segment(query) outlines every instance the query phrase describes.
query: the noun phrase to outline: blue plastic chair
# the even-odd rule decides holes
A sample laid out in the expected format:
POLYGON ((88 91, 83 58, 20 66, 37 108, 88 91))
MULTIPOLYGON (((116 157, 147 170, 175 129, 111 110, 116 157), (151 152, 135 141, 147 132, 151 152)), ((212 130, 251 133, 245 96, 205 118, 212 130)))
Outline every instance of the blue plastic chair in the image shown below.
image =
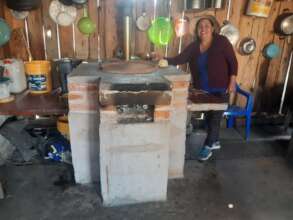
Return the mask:
POLYGON ((238 86, 240 85, 236 85, 236 94, 239 94, 245 97, 246 97, 246 105, 244 108, 239 106, 233 105, 229 105, 227 110, 224 113, 225 116, 227 116, 227 126, 228 128, 232 128, 235 122, 235 118, 237 117, 241 117, 245 116, 246 117, 245 128, 245 138, 247 141, 250 135, 251 121, 251 115, 253 107, 253 96, 248 92, 243 90, 238 86))

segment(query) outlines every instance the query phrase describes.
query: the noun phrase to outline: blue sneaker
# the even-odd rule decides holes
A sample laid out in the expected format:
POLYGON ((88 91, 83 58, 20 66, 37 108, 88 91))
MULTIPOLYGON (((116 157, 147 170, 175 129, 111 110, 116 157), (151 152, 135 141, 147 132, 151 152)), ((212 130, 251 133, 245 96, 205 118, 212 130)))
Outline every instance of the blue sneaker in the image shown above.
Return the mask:
POLYGON ((220 142, 219 141, 215 141, 217 142, 214 142, 210 148, 212 149, 210 150, 217 150, 221 148, 220 142))
POLYGON ((202 147, 200 151, 198 156, 198 160, 203 161, 205 161, 209 159, 212 155, 212 151, 210 147, 209 146, 206 146, 202 147))

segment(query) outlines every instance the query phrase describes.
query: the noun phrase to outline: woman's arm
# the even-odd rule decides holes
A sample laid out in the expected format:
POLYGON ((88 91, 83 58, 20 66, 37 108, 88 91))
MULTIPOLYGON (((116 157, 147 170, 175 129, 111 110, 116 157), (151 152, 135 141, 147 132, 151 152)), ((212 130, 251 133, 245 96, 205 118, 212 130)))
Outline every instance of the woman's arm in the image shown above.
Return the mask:
POLYGON ((224 55, 226 60, 228 64, 228 72, 230 79, 229 84, 227 90, 227 92, 231 93, 236 91, 236 78, 238 71, 238 63, 233 47, 226 37, 225 37, 223 41, 224 49, 224 55))
POLYGON ((194 54, 195 48, 195 44, 194 42, 190 44, 181 52, 181 53, 174 57, 170 58, 165 58, 168 62, 169 65, 179 65, 187 63, 190 59, 193 52, 194 54))

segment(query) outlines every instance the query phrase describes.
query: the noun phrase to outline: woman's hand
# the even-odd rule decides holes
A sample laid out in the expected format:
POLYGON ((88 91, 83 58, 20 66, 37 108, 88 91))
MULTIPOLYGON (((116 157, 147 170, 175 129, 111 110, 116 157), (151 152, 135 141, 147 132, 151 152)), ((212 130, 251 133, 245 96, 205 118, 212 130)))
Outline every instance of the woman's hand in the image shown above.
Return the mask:
POLYGON ((227 89, 227 93, 232 94, 230 93, 235 93, 236 91, 236 77, 237 76, 233 75, 230 77, 230 81, 227 89))
POLYGON ((160 59, 158 65, 159 67, 163 68, 164 67, 168 67, 168 61, 165 59, 160 59))

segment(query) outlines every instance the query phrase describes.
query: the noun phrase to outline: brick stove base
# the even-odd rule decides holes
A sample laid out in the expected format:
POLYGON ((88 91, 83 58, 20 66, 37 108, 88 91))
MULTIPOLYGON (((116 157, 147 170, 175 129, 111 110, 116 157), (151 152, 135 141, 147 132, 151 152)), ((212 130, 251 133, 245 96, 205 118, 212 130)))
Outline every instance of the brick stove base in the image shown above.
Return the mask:
POLYGON ((171 82, 171 104, 155 105, 154 112, 154 122, 148 123, 118 124, 116 107, 110 106, 102 109, 98 103, 99 97, 97 86, 99 80, 108 79, 106 75, 98 75, 98 64, 81 64, 69 77, 69 103, 70 115, 69 119, 72 154, 76 183, 87 183, 100 180, 104 204, 108 206, 141 202, 166 200, 167 178, 182 178, 184 167, 186 125, 187 111, 187 94, 190 76, 172 67, 166 68, 159 71, 159 75, 171 82))

